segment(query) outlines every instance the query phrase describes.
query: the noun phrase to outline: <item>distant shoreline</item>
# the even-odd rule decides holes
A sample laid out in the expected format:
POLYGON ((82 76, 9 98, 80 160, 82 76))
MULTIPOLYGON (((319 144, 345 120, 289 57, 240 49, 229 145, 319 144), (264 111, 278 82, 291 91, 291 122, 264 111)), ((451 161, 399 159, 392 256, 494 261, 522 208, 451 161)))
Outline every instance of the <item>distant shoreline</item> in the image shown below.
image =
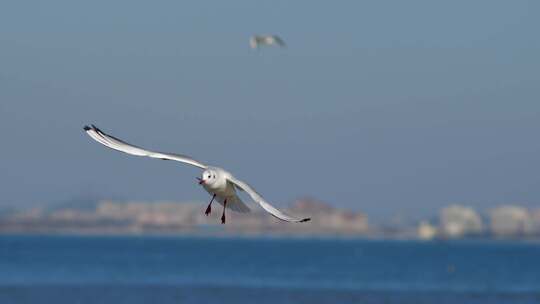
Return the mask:
POLYGON ((4 232, 0 231, 0 238, 9 237, 41 237, 78 238, 138 238, 191 239, 248 239, 258 240, 262 239, 273 240, 313 240, 330 241, 334 240, 351 241, 382 242, 401 242, 449 244, 456 243, 485 243, 502 244, 506 243, 513 244, 540 244, 540 239, 536 238, 463 238, 447 239, 437 238, 429 240, 425 240, 417 238, 376 237, 372 236, 349 235, 297 234, 275 234, 271 233, 263 234, 207 233, 96 233, 62 232, 47 233, 39 232, 4 232))

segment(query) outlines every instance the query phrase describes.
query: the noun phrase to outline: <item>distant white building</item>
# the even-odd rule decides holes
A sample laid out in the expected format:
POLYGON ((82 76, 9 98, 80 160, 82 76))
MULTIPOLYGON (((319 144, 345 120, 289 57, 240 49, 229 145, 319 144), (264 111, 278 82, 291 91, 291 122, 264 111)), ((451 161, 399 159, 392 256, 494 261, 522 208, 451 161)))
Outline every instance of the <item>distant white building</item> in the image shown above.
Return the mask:
POLYGON ((527 209, 517 206, 501 206, 490 211, 491 231, 494 235, 503 237, 516 236, 531 234, 533 231, 533 221, 527 209))
POLYGON ((440 215, 440 231, 443 236, 452 238, 456 238, 468 235, 472 235, 481 233, 483 229, 482 221, 479 215, 471 208, 459 205, 451 205, 441 210, 440 215))
POLYGON ((428 222, 426 221, 422 221, 418 226, 417 230, 417 234, 420 239, 425 240, 430 240, 434 238, 437 234, 437 228, 428 222))

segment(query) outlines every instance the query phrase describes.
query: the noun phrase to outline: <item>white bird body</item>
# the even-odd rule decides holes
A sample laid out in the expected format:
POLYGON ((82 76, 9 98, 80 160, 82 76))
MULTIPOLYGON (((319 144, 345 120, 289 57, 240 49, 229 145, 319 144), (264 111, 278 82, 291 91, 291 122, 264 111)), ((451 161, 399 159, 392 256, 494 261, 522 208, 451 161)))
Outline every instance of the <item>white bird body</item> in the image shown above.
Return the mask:
POLYGON ((246 213, 250 211, 249 207, 243 202, 238 195, 236 190, 244 191, 257 203, 266 211, 278 219, 289 222, 305 222, 310 220, 310 218, 296 218, 286 214, 272 206, 267 202, 249 185, 233 176, 232 174, 221 168, 206 165, 185 155, 151 151, 127 143, 119 139, 108 135, 93 125, 84 127, 85 132, 94 140, 112 149, 136 156, 143 156, 165 160, 172 160, 177 161, 195 166, 204 170, 200 178, 197 178, 200 185, 213 197, 205 212, 207 216, 211 211, 211 205, 214 199, 223 206, 222 223, 225 223, 225 209, 228 208, 235 212, 246 213))
POLYGON ((216 167, 208 167, 201 175, 199 182, 206 191, 211 195, 216 195, 216 201, 222 205, 224 205, 224 201, 227 200, 227 207, 236 212, 247 213, 250 211, 249 207, 238 197, 235 186, 227 179, 233 176, 224 169, 216 167))
POLYGON ((285 43, 279 36, 275 35, 255 35, 251 37, 250 38, 250 47, 254 49, 256 49, 260 46, 273 46, 286 47, 285 43))

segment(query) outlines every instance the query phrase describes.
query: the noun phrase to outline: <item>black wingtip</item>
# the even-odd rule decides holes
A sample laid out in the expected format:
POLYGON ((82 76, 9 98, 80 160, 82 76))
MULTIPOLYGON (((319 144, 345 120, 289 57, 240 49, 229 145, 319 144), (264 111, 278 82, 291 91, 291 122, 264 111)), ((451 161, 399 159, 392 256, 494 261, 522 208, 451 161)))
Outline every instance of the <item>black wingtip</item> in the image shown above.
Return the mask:
POLYGON ((300 221, 301 222, 307 222, 311 220, 311 218, 305 218, 300 221))
POLYGON ((92 129, 92 128, 86 125, 84 127, 84 131, 88 131, 92 129))

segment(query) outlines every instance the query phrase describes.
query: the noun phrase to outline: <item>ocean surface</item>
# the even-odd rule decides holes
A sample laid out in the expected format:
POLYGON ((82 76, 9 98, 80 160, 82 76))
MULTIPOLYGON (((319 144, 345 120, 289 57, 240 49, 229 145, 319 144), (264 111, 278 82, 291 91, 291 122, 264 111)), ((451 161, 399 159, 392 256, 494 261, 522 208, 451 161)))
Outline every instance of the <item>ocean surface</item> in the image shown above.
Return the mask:
POLYGON ((323 303, 461 303, 540 303, 540 244, 531 243, 471 241, 432 242, 329 239, 223 238, 160 237, 84 237, 62 236, 0 236, 0 300, 1 304, 38 303, 70 304, 77 303, 149 303, 156 304, 179 303, 308 303, 312 304, 323 303))

